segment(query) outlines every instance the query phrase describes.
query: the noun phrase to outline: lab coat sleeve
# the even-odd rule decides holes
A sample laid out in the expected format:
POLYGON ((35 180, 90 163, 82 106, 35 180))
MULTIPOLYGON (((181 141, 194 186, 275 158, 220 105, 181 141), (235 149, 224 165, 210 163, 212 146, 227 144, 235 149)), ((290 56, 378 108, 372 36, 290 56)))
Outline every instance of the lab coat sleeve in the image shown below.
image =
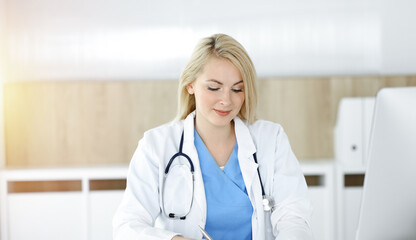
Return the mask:
POLYGON ((309 198, 306 182, 297 159, 291 149, 287 135, 281 127, 277 137, 276 154, 275 152, 276 159, 274 165, 274 175, 273 194, 275 198, 275 209, 271 216, 271 224, 272 222, 274 236, 276 236, 276 240, 309 240, 313 238, 309 223, 312 210, 311 204, 309 198))
POLYGON ((155 220, 160 213, 159 198, 159 165, 152 148, 145 134, 144 138, 140 141, 131 161, 128 172, 126 189, 121 203, 113 219, 113 239, 118 240, 169 240, 174 236, 179 234, 154 227, 155 220))

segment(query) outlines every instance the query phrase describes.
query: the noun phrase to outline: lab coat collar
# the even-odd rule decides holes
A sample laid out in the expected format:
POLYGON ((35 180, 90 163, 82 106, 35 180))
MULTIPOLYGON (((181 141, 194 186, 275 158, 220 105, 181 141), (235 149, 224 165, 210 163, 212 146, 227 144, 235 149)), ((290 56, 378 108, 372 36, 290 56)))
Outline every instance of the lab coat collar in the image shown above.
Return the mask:
MULTIPOLYGON (((239 148, 239 152, 242 151, 246 154, 252 155, 256 152, 256 148, 253 142, 252 137, 247 126, 245 122, 238 117, 235 117, 234 120, 236 137, 239 148)), ((184 121, 184 141, 188 141, 189 145, 185 144, 183 145, 189 146, 194 143, 194 121, 196 114, 195 110, 188 115, 184 121)))
MULTIPOLYGON (((240 161, 243 160, 247 160, 254 163, 252 156, 256 151, 256 148, 249 130, 245 122, 238 117, 234 117, 234 122, 235 132, 239 150, 239 157, 240 161)), ((194 127, 195 129, 194 120, 196 115, 195 110, 188 115, 184 121, 184 147, 183 151, 187 153, 197 154, 194 144, 194 127)), ((198 162, 198 168, 199 166, 199 160, 198 162)))
POLYGON ((248 128, 245 122, 242 121, 239 117, 235 117, 234 120, 234 124, 236 137, 239 148, 239 152, 243 152, 246 154, 251 155, 255 153, 256 152, 256 148, 253 142, 252 137, 248 128))
POLYGON ((184 147, 183 151, 186 152, 191 152, 194 150, 196 150, 194 146, 194 128, 195 110, 188 115, 184 121, 184 147))

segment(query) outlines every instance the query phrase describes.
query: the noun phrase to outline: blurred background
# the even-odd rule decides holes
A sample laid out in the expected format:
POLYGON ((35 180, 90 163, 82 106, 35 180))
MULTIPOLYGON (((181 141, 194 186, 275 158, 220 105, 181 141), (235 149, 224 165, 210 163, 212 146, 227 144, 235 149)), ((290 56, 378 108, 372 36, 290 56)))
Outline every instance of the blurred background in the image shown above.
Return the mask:
POLYGON ((313 0, 209 1, 187 0, 176 1, 88 0, 61 1, 49 0, 0 0, 1 101, 3 101, 1 115, 1 166, 41 166, 127 163, 144 131, 172 119, 176 111, 176 88, 179 76, 198 39, 219 32, 231 35, 243 44, 253 59, 259 76, 259 117, 281 123, 286 128, 296 154, 300 159, 333 158, 333 131, 339 99, 348 96, 374 96, 381 87, 388 86, 415 85, 416 60, 415 49, 416 35, 413 10, 416 6, 412 0, 313 0))
POLYGON ((215 33, 225 33, 235 38, 246 48, 257 69, 259 98, 258 117, 280 123, 285 128, 296 156, 300 159, 310 190, 315 209, 312 223, 316 239, 354 239, 365 169, 366 148, 375 95, 383 87, 416 86, 416 14, 416 2, 412 0, 281 0, 238 1, 164 0, 0 0, 0 239, 111 239, 111 218, 122 196, 128 163, 144 131, 173 119, 176 112, 178 78, 198 40, 215 33), (344 98, 352 98, 340 114, 340 104, 344 98), (339 135, 334 135, 337 121, 339 135))

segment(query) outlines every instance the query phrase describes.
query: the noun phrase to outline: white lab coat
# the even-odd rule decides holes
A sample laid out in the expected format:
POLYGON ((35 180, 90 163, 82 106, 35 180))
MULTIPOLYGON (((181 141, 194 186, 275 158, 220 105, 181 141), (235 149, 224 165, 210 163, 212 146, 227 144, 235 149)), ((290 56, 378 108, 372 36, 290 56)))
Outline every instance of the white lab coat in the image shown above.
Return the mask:
MULTIPOLYGON (((207 209, 203 181, 197 151, 194 145, 194 123, 195 111, 184 120, 172 122, 145 132, 144 136, 140 141, 131 161, 127 178, 127 186, 121 203, 113 219, 114 240, 169 240, 176 235, 197 239, 203 239, 198 226, 205 226, 207 209), (183 151, 191 158, 195 168, 195 188, 192 209, 185 220, 169 219, 162 213, 161 192, 165 168, 171 157, 178 152, 182 131, 184 131, 183 151)), ((311 205, 308 197, 307 186, 297 160, 290 147, 287 136, 281 126, 271 122, 259 120, 250 125, 238 118, 234 119, 236 136, 238 144, 238 158, 242 174, 248 194, 253 206, 252 225, 252 232, 253 240, 273 239, 280 240, 301 240, 312 239, 309 223, 311 211, 311 205), (259 167, 266 194, 274 196, 275 202, 275 209, 272 214, 263 211, 261 187, 256 168, 259 167), (258 164, 254 163, 253 155, 256 151, 258 164)), ((171 190, 176 196, 164 196, 165 203, 171 203, 189 193, 186 187, 180 187, 171 190)))

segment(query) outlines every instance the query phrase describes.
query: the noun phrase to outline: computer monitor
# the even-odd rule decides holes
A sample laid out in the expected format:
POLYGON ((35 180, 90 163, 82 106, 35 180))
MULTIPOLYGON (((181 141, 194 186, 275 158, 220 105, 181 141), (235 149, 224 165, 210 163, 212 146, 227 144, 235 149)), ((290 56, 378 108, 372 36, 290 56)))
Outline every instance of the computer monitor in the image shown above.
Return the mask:
POLYGON ((367 171, 365 176, 363 194, 356 240, 416 240, 416 234, 416 87, 407 87, 403 88, 384 88, 377 94, 370 141, 367 171))

